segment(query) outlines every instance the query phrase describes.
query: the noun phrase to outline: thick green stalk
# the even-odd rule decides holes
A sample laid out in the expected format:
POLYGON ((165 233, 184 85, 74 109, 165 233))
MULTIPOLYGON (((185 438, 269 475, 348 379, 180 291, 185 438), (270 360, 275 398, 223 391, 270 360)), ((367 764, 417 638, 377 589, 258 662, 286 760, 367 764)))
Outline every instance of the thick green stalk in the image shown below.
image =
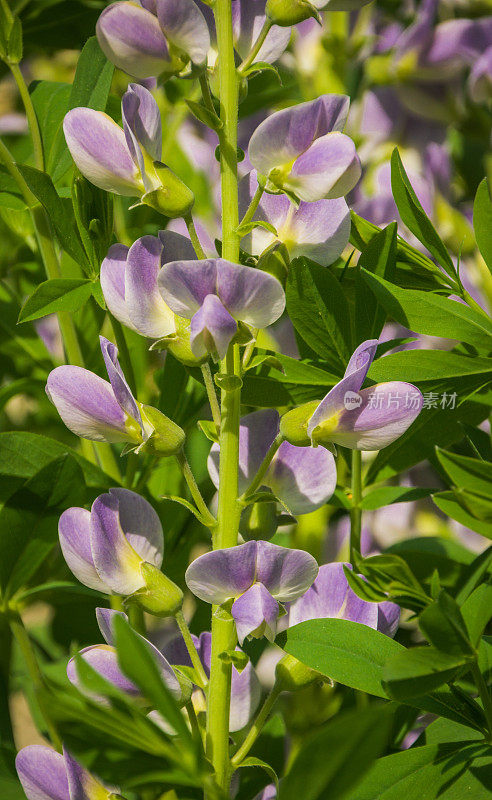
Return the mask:
POLYGON ((352 452, 352 470, 351 479, 352 505, 350 513, 351 524, 350 539, 350 560, 354 566, 354 557, 356 553, 360 553, 361 525, 362 510, 360 506, 362 495, 361 462, 361 451, 354 449, 352 452))
MULTIPOLYGON (((214 11, 217 34, 221 129, 219 134, 220 149, 222 210, 222 257, 236 263, 239 257, 238 218, 237 134, 238 110, 238 78, 235 65, 232 29, 232 13, 231 0, 216 0, 214 11)), ((214 549, 235 546, 237 542, 240 509, 238 497, 239 420, 240 408, 240 362, 238 345, 231 345, 221 368, 221 407, 218 524, 213 543, 214 549)), ((212 647, 207 709, 206 753, 214 768, 216 782, 224 796, 228 797, 231 772, 229 752, 229 719, 231 676, 232 665, 221 659, 221 654, 234 648, 237 640, 234 622, 226 612, 214 607, 212 614, 212 647)))

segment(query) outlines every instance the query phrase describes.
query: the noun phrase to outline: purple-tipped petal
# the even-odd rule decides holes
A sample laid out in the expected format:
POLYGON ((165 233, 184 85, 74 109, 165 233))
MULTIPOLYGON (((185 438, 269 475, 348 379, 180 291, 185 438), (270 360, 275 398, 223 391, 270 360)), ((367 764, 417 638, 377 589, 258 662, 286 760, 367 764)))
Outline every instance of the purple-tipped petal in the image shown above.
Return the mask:
POLYGON ((185 52, 194 64, 201 65, 206 62, 210 44, 210 34, 205 18, 193 0, 182 0, 178 3, 173 0, 156 0, 155 5, 160 26, 168 39, 177 49, 185 52))
POLYGON ((90 543, 90 512, 83 508, 73 507, 63 512, 60 518, 58 528, 60 544, 65 561, 76 578, 84 585, 109 595, 111 590, 100 578, 95 568, 90 543))
POLYGON ((129 250, 127 246, 118 243, 111 246, 106 257, 101 264, 100 277, 101 286, 106 304, 111 314, 118 320, 127 327, 133 330, 137 330, 130 319, 125 299, 125 274, 127 258, 129 250))
POLYGON ((103 357, 115 398, 123 410, 138 423, 143 433, 143 423, 139 409, 129 387, 118 361, 118 350, 116 346, 104 337, 100 336, 100 344, 103 357))
MULTIPOLYGON (((265 21, 265 10, 266 0, 236 0, 232 5, 233 34, 235 47, 242 59, 247 57, 258 37, 265 21)), ((280 57, 288 45, 291 33, 291 28, 272 26, 255 60, 272 63, 280 57)))
POLYGON ((282 286, 278 280, 269 274, 253 268, 232 263, 223 259, 217 259, 217 292, 223 304, 234 317, 256 328, 264 328, 276 321, 284 311, 285 305, 285 296, 282 286))
POLYGON ((233 603, 231 613, 235 621, 239 644, 242 644, 247 635, 251 635, 258 638, 264 635, 270 641, 275 640, 277 619, 279 614, 279 607, 278 603, 262 583, 256 583, 233 603))
POLYGON ((48 747, 41 745, 31 745, 20 750, 16 758, 15 765, 21 783, 28 800, 71 800, 65 765, 63 756, 48 747))
POLYGON ((336 487, 336 465, 333 455, 325 448, 297 447, 283 441, 271 465, 265 478, 265 484, 270 487, 275 495, 294 515, 308 513, 315 510, 325 504, 332 495, 336 487))
POLYGON ((361 401, 359 406, 341 411, 336 428, 329 438, 336 444, 358 450, 379 450, 387 446, 400 437, 411 425, 422 409, 423 399, 421 392, 411 384, 400 382, 388 382, 365 389, 360 392, 361 401))
POLYGON ((257 543, 252 541, 239 546, 209 552, 197 558, 188 568, 185 575, 185 580, 188 587, 195 595, 206 602, 220 605, 228 599, 241 595, 253 584, 256 574, 256 565, 257 543))
MULTIPOLYGON (((123 692, 131 696, 140 696, 140 689, 122 673, 118 663, 117 653, 113 646, 106 645, 96 645, 85 648, 79 654, 82 659, 100 675, 107 681, 123 692)), ((84 693, 88 691, 82 686, 78 675, 76 660, 74 656, 68 663, 67 668, 67 676, 70 682, 84 693)))
POLYGON ((124 612, 106 608, 98 607, 96 610, 96 619, 101 633, 107 645, 114 646, 114 637, 113 633, 114 617, 119 616, 128 621, 128 617, 124 612))
POLYGON ((116 400, 111 384, 89 371, 75 366, 64 365, 56 368, 49 374, 46 387, 47 395, 56 407, 65 425, 73 432, 80 437, 97 441, 118 442, 128 441, 129 437, 125 423, 127 416, 116 400))
POLYGON ((313 101, 302 103, 274 113, 258 126, 250 140, 248 153, 251 163, 260 174, 267 175, 273 169, 289 164, 308 149, 315 140, 333 131, 342 131, 347 118, 349 103, 348 97, 334 94, 322 96, 313 101))
POLYGON ((301 202, 298 209, 294 210, 283 227, 277 229, 280 239, 286 246, 292 259, 304 255, 323 265, 328 265, 334 262, 341 254, 348 243, 350 232, 350 212, 346 202, 342 197, 334 199, 324 199, 314 202, 301 202))
POLYGON ((286 548, 264 541, 257 541, 257 557, 256 580, 264 585, 271 595, 282 603, 292 601, 304 593, 312 584, 318 573, 318 565, 315 559, 305 551, 286 548))
POLYGON ((174 312, 180 316, 191 319, 201 306, 206 296, 216 293, 217 259, 189 260, 168 262, 159 272, 158 281, 159 289, 164 300, 174 312))
POLYGON ((394 603, 386 601, 378 604, 378 616, 377 629, 386 635, 392 638, 394 637, 399 626, 400 614, 400 607, 394 603))
POLYGON ((75 163, 82 174, 92 183, 101 189, 125 196, 137 196, 144 189, 128 148, 123 130, 105 113, 82 107, 78 107, 68 112, 64 119, 63 128, 68 147, 75 163))
POLYGON ((299 156, 295 162, 289 175, 283 180, 282 185, 294 192, 300 200, 311 202, 326 198, 335 198, 342 197, 352 190, 360 178, 361 172, 361 166, 355 148, 355 144, 349 137, 342 133, 334 132, 317 139, 308 150, 299 156))
POLYGON ((129 249, 125 275, 125 297, 128 314, 134 326, 139 332, 148 337, 158 339, 175 332, 174 314, 163 300, 157 284, 157 277, 161 268, 163 246, 160 238, 148 235, 137 240, 129 249))
POLYGON ((158 568, 162 565, 164 546, 164 540, 162 527, 159 517, 154 509, 147 500, 137 493, 120 487, 109 488, 109 494, 117 499, 118 505, 119 522, 125 536, 138 555, 145 561, 152 564, 158 568))
POLYGON ((201 307, 191 319, 190 330, 190 343, 192 351, 198 359, 209 353, 221 359, 225 357, 229 345, 237 331, 237 324, 235 320, 229 313, 216 295, 209 294, 205 299, 201 307))
POLYGON ((136 78, 143 79, 159 75, 170 67, 170 59, 166 41, 156 16, 151 12, 132 2, 115 2, 103 10, 96 25, 96 33, 101 48, 108 59, 119 68, 136 78))
POLYGON ((137 166, 142 177, 145 191, 148 192, 159 187, 160 183, 147 169, 149 160, 154 161, 160 161, 162 149, 162 128, 160 112, 156 102, 150 92, 144 87, 137 84, 130 84, 122 99, 122 122, 128 148, 134 162, 137 166))
POLYGON ((355 374, 357 371, 358 380, 360 380, 360 386, 362 386, 368 371, 374 359, 378 344, 378 339, 373 339, 365 341, 358 346, 352 355, 347 366, 344 377, 355 374))
POLYGON ((130 595, 144 585, 140 567, 143 560, 130 544, 121 527, 119 516, 119 500, 115 494, 102 494, 94 501, 91 511, 91 548, 96 569, 102 580, 116 593, 123 595, 130 595))
POLYGON ((74 759, 68 751, 64 747, 63 755, 69 786, 70 800, 109 800, 110 795, 118 790, 114 788, 107 788, 74 759))
POLYGON ((189 238, 175 231, 166 229, 158 232, 158 237, 162 245, 162 264, 166 264, 172 261, 188 260, 196 260, 196 255, 192 244, 189 238))

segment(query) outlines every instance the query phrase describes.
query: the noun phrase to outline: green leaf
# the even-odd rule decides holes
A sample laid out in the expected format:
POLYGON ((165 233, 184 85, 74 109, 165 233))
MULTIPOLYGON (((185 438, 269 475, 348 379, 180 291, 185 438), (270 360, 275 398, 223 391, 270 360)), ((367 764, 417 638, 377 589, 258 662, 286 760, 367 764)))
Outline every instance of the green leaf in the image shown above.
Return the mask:
POLYGON ((87 279, 76 279, 56 278, 44 282, 37 286, 34 292, 26 301, 19 315, 19 322, 26 322, 38 319, 52 313, 57 313, 61 311, 75 312, 82 307, 92 294, 92 282, 87 279))
POLYGON ((341 373, 344 371, 352 350, 349 306, 339 282, 330 270, 306 258, 302 257, 293 260, 289 270, 286 288, 287 309, 293 325, 309 347, 328 362, 328 366, 341 373))
POLYGON ((58 539, 58 519, 63 510, 71 506, 81 506, 85 501, 85 486, 81 469, 73 457, 66 454, 43 467, 9 498, 0 513, 0 547, 2 554, 0 565, 0 588, 8 598, 27 583, 49 554, 58 539))
POLYGON ((259 767, 264 770, 275 785, 277 790, 277 795, 279 788, 279 783, 277 774, 273 767, 263 760, 259 758, 253 756, 249 756, 242 761, 237 767, 238 768, 259 767))
POLYGON ((217 131, 224 127, 222 122, 215 112, 212 111, 200 103, 187 99, 185 102, 192 114, 201 122, 211 129, 217 131))
POLYGON ((492 203, 487 180, 485 177, 478 187, 475 198, 473 212, 473 223, 476 241, 479 249, 488 268, 492 273, 492 203))
POLYGON ((272 224, 267 222, 263 220, 253 220, 253 221, 240 225, 236 228, 236 232, 241 238, 244 237, 250 233, 256 228, 261 228, 266 230, 271 233, 275 236, 278 236, 277 230, 272 224))
POLYGON ((401 702, 412 698, 421 696, 455 679, 467 661, 467 657, 463 655, 451 655, 441 652, 433 647, 416 647, 397 654, 386 662, 383 671, 382 679, 391 697, 401 702))
POLYGON ((437 448, 436 452, 439 462, 454 485, 462 489, 468 490, 477 494, 482 494, 486 497, 492 497, 492 463, 482 460, 468 457, 449 452, 437 448))
POLYGON ((480 639, 492 616, 492 583, 483 583, 478 586, 467 598, 461 607, 461 612, 469 634, 470 639, 474 647, 478 646, 480 639))
POLYGON ((0 796, 6 800, 25 800, 25 794, 19 781, 15 767, 15 759, 16 753, 14 749, 10 747, 5 743, 0 744, 0 796))
POLYGON ((369 379, 379 382, 398 380, 413 382, 418 384, 468 375, 483 375, 484 382, 492 377, 492 359, 486 358, 473 357, 450 351, 423 349, 391 353, 379 359, 372 364, 368 374, 369 379))
POLYGON ((462 504, 456 493, 452 491, 444 491, 434 494, 432 497, 434 503, 443 513, 466 527, 489 539, 492 539, 492 523, 478 519, 467 510, 462 504))
POLYGON ((422 244, 424 244, 438 262, 454 281, 456 277, 456 270, 449 254, 433 225, 427 216, 410 183, 397 149, 395 147, 391 159, 391 180, 393 195, 403 222, 422 244))
POLYGON ((62 158, 65 162, 67 167, 70 166, 71 160, 63 134, 62 125, 64 117, 68 110, 71 90, 70 84, 56 81, 43 80, 34 82, 29 87, 40 129, 47 172, 52 175, 58 159, 62 158))
POLYGON ((457 603, 446 591, 442 590, 436 600, 425 608, 419 618, 419 626, 430 643, 441 652, 452 656, 473 655, 474 649, 469 639, 467 626, 457 603))
POLYGON ((385 749, 389 738, 392 720, 392 715, 388 706, 376 705, 362 711, 358 710, 347 713, 326 725, 320 732, 306 739, 298 750, 287 774, 280 784, 279 800, 329 800, 341 800, 347 796, 347 792, 355 787, 375 760, 385 749))
POLYGON ((372 293, 367 294, 367 289, 360 273, 360 267, 364 269, 392 281, 396 267, 397 237, 397 223, 393 222, 372 238, 362 252, 358 264, 355 281, 355 310, 354 315, 356 335, 356 340, 361 342, 373 338, 379 338, 382 329, 386 318, 386 311, 380 306, 372 293))
POLYGON ((403 486, 387 486, 377 488, 364 495, 361 504, 362 510, 373 510, 396 503, 405 502, 411 502, 429 496, 433 490, 425 488, 411 488, 403 486))
POLYGON ((492 327, 487 318, 460 302, 427 292, 417 290, 400 288, 369 272, 361 270, 365 281, 390 316, 397 322, 409 329, 419 333, 453 339, 468 343, 480 349, 488 351, 492 348, 492 327))

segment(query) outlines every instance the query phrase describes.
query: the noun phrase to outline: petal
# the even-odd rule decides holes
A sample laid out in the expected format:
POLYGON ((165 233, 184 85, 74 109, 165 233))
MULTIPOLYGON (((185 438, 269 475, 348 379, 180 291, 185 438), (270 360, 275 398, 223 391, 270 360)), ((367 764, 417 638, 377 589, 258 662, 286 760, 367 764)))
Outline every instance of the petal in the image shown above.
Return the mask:
POLYGON ((101 189, 125 196, 138 196, 143 188, 138 176, 138 172, 129 152, 123 130, 105 113, 87 108, 79 107, 68 112, 64 117, 63 128, 68 147, 75 163, 82 174, 92 183, 101 189))
POLYGON ((323 265, 328 265, 334 262, 341 254, 348 243, 351 225, 349 209, 343 197, 329 200, 324 199, 311 203, 301 202, 297 210, 293 210, 283 226, 277 229, 280 239, 286 246, 291 257, 306 256, 323 265))
POLYGON ((63 754, 69 786, 70 796, 70 800, 109 800, 109 795, 115 791, 114 786, 111 790, 108 789, 75 760, 68 751, 64 747, 63 754))
POLYGON ((64 365, 56 368, 49 374, 46 387, 47 394, 56 407, 65 425, 78 436, 97 441, 120 442, 128 441, 128 433, 125 425, 126 415, 116 400, 110 383, 91 372, 80 367, 64 365))
POLYGON ((193 246, 189 238, 175 231, 166 229, 159 231, 158 236, 162 246, 162 265, 172 261, 187 260, 197 260, 193 246))
MULTIPOLYGON (((246 666, 240 673, 233 665, 231 680, 231 699, 229 721, 229 731, 234 732, 240 730, 251 721, 258 707, 261 697, 261 686, 257 675, 252 663, 249 660, 246 666)), ((241 650, 237 646, 236 650, 241 650)))
POLYGON ((103 10, 96 25, 96 33, 101 48, 108 59, 119 68, 139 79, 147 78, 159 75, 169 67, 170 61, 166 40, 155 15, 133 2, 115 2, 103 10))
POLYGON ((124 595, 130 595, 144 585, 141 573, 140 566, 143 560, 131 546, 122 529, 119 518, 119 502, 116 496, 110 493, 101 495, 94 501, 91 511, 91 548, 96 569, 102 580, 116 593, 124 595))
POLYGON ((125 299, 125 273, 127 257, 129 250, 127 246, 118 243, 111 246, 106 257, 101 264, 100 277, 101 286, 106 304, 111 314, 124 325, 132 330, 136 330, 128 315, 128 311, 125 299))
POLYGON ((360 391, 361 405, 343 411, 340 415, 336 429, 330 436, 332 441, 336 444, 354 449, 365 450, 378 450, 387 446, 403 435, 420 413, 423 403, 422 394, 414 385, 402 382, 387 382, 360 391))
POLYGON ((239 644, 242 644, 247 635, 259 637, 264 635, 271 641, 275 640, 277 619, 279 614, 279 605, 262 583, 255 583, 232 604, 231 613, 235 621, 239 644))
POLYGON ((337 474, 335 461, 333 456, 326 448, 297 447, 283 441, 271 465, 265 478, 265 484, 270 487, 275 495, 294 515, 308 513, 315 510, 325 504, 332 495, 336 487, 337 474))
POLYGON ((15 765, 21 783, 28 800, 70 800, 68 781, 63 756, 59 754, 49 747, 41 745, 31 745, 21 749, 17 755, 15 765))
POLYGON ((326 618, 337 618, 341 617, 346 597, 348 585, 343 569, 343 564, 339 563, 321 565, 315 581, 305 594, 289 606, 289 627, 311 619, 326 618))
POLYGON ((286 548, 264 541, 258 541, 256 580, 264 585, 269 592, 280 602, 292 601, 304 593, 313 583, 318 573, 318 565, 315 559, 305 551, 286 548))
POLYGON ((161 268, 163 247, 160 239, 153 236, 144 236, 136 241, 129 250, 125 275, 125 294, 128 312, 134 326, 143 335, 156 339, 169 335, 175 331, 174 314, 163 300, 157 284, 157 277, 161 268))
POLYGON ((248 151, 250 161, 260 174, 267 175, 273 169, 290 163, 308 149, 314 140, 332 131, 341 131, 345 124, 348 112, 349 100, 346 95, 323 95, 315 100, 299 104, 274 113, 258 126, 251 138, 248 151))
POLYGON ((151 93, 145 87, 134 84, 130 84, 122 99, 122 122, 128 148, 135 164, 137 165, 142 178, 146 193, 160 186, 160 181, 155 177, 155 173, 150 162, 160 161, 162 146, 162 129, 160 111, 151 93))
POLYGON ((159 289, 164 300, 174 312, 180 316, 191 319, 201 306, 206 296, 216 293, 217 259, 207 259, 205 260, 194 260, 175 261, 165 264, 159 273, 158 280, 159 289))
POLYGON ((237 324, 235 320, 229 313, 216 295, 210 294, 205 298, 201 307, 192 318, 190 326, 190 343, 192 351, 197 358, 203 357, 208 353, 215 355, 221 360, 225 357, 229 345, 237 331, 237 324))
POLYGON ((182 0, 178 3, 173 0, 156 0, 156 7, 158 19, 161 27, 166 36, 178 50, 184 51, 190 58, 193 63, 200 65, 206 62, 210 45, 210 34, 205 18, 193 0, 182 0))
MULTIPOLYGON (((100 675, 106 680, 120 690, 131 696, 139 696, 141 693, 137 686, 122 673, 118 663, 117 653, 113 646, 106 645, 96 645, 85 648, 79 654, 82 659, 100 675)), ((75 686, 84 694, 100 700, 99 696, 95 695, 82 686, 77 671, 77 666, 75 657, 70 659, 67 666, 67 676, 70 682, 75 686)))
POLYGON ((118 350, 116 346, 104 337, 100 336, 100 344, 103 357, 115 398, 123 410, 139 424, 143 433, 143 425, 139 409, 129 387, 118 361, 118 350))
POLYGON ((90 512, 84 508, 72 507, 63 512, 59 520, 58 528, 60 544, 64 558, 71 571, 80 582, 88 587, 106 594, 110 594, 111 590, 100 578, 95 568, 90 545, 90 512))
POLYGON ((242 594, 251 586, 255 579, 256 565, 257 542, 252 541, 239 546, 212 551, 197 558, 188 568, 185 575, 185 580, 188 587, 195 595, 206 602, 220 605, 228 599, 242 594))
POLYGON ((147 500, 137 493, 120 487, 109 489, 109 494, 118 500, 119 522, 126 538, 139 556, 145 561, 152 564, 158 568, 162 565, 164 546, 164 540, 162 527, 159 517, 154 509, 147 500))
MULTIPOLYGON (((232 6, 233 33, 235 48, 242 59, 247 57, 258 37, 265 21, 265 0, 236 0, 232 6)), ((277 60, 282 54, 288 45, 291 34, 291 28, 282 28, 275 25, 270 30, 254 61, 264 61, 271 63, 277 60)))
POLYGON ((394 637, 398 628, 400 617, 400 607, 390 601, 386 601, 378 604, 378 614, 377 629, 392 638, 394 637))
POLYGON ((217 292, 223 304, 234 317, 256 328, 264 328, 276 321, 284 311, 285 305, 285 295, 281 284, 276 278, 266 273, 251 267, 239 265, 222 259, 217 259, 217 292))
MULTIPOLYGON (((276 788, 274 784, 269 784, 260 792, 255 796, 254 800, 276 800, 277 796, 277 792, 276 788)), ((312 4, 315 5, 315 3, 312 4)))
POLYGON ((357 156, 354 142, 343 133, 329 133, 318 139, 301 155, 296 160, 289 175, 283 181, 283 185, 291 190, 302 200, 310 202, 326 198, 333 198, 340 197, 348 193, 355 185, 359 179, 361 172, 360 163, 357 156))
POLYGON ((96 619, 101 633, 106 643, 111 646, 114 646, 113 623, 115 616, 118 615, 128 621, 127 615, 123 612, 108 608, 97 607, 96 610, 96 619))
MULTIPOLYGON (((251 482, 263 460, 279 429, 279 416, 277 411, 268 409, 254 412, 241 418, 239 433, 239 469, 238 490, 241 495, 251 482)), ((210 477, 217 489, 219 485, 219 462, 220 448, 218 444, 213 444, 208 459, 207 464, 210 477)))
POLYGON ((360 379, 360 386, 362 386, 368 371, 374 359, 378 344, 377 338, 365 341, 358 346, 352 355, 347 366, 344 377, 351 375, 357 372, 358 380, 360 379))

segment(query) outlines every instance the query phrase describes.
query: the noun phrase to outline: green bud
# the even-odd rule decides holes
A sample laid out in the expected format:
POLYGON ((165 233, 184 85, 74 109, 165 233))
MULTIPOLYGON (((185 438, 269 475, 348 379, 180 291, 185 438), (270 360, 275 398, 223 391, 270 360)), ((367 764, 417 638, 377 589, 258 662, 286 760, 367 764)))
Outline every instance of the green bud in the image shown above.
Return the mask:
POLYGON ((147 562, 142 562, 140 567, 145 586, 138 590, 130 596, 130 601, 138 603, 139 606, 149 613, 161 617, 165 617, 174 616, 181 609, 183 598, 183 592, 175 583, 166 576, 155 566, 147 562))
POLYGON ((283 27, 289 27, 297 24, 311 17, 315 18, 321 25, 321 18, 319 12, 311 3, 306 0, 267 0, 266 7, 266 14, 273 24, 283 27))
POLYGON ((144 445, 145 449, 152 450, 156 455, 163 456, 168 456, 175 455, 182 449, 186 437, 183 429, 154 407, 146 405, 142 405, 142 410, 146 419, 153 429, 153 433, 144 445))
POLYGON ((192 353, 190 342, 190 321, 175 315, 175 332, 159 340, 152 345, 151 349, 163 349, 167 350, 179 361, 186 366, 195 367, 207 361, 208 355, 198 358, 192 353))
POLYGON ((292 656, 287 654, 277 663, 275 675, 277 688, 286 691, 297 691, 308 686, 322 678, 320 673, 308 667, 292 656))
POLYGON ((278 279, 282 286, 285 286, 288 271, 290 264, 290 259, 287 248, 282 242, 276 241, 265 250, 260 257, 257 264, 257 268, 270 274, 278 279))
POLYGON ((194 204, 194 194, 174 172, 164 164, 160 162, 153 162, 155 173, 158 179, 161 183, 160 187, 143 195, 142 202, 162 214, 170 218, 184 217, 190 212, 194 204))
POLYGON ((277 510, 275 502, 255 502, 245 508, 240 519, 239 530, 242 536, 246 540, 268 540, 272 538, 276 532, 277 528, 277 510))
POLYGON ((316 400, 304 404, 288 412, 281 417, 280 424, 280 432, 286 441, 295 446, 310 446, 311 442, 307 432, 307 427, 310 419, 320 402, 316 400))

